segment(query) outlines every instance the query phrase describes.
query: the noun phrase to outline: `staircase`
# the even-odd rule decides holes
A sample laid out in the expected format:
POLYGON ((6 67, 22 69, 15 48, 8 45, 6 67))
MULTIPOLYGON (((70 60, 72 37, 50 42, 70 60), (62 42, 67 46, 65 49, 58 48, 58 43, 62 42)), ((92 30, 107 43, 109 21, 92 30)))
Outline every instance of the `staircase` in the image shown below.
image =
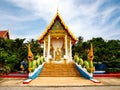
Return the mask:
POLYGON ((45 64, 39 76, 42 77, 80 77, 81 76, 79 72, 77 70, 74 63, 72 62, 68 63, 67 64, 65 63, 45 63, 45 64))

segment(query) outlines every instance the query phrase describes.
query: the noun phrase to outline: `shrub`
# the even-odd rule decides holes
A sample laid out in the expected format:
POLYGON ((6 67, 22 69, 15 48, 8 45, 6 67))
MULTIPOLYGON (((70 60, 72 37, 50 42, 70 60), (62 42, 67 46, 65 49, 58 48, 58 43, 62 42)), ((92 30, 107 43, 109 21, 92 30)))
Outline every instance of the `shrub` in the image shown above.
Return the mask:
POLYGON ((7 73, 8 75, 11 71, 12 69, 13 71, 13 66, 10 64, 9 64, 3 68, 5 68, 6 75, 7 73))
POLYGON ((108 73, 118 73, 119 72, 120 74, 120 68, 107 68, 105 71, 108 73))

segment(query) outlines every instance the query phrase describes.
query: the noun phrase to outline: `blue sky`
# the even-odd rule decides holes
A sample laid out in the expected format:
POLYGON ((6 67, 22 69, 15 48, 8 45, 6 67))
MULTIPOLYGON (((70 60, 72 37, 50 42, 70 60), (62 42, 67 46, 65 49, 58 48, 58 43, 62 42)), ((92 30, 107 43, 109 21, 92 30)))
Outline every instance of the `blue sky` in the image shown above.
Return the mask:
POLYGON ((12 39, 19 38, 25 38, 28 40, 32 38, 37 39, 38 39, 41 34, 45 31, 47 26, 48 26, 55 15, 58 7, 59 11, 59 12, 65 23, 68 27, 70 31, 74 33, 74 35, 79 36, 81 36, 86 40, 92 39, 94 37, 102 37, 106 40, 113 39, 119 39, 120 41, 120 0, 0 0, 0 30, 4 30, 9 29, 10 35, 10 36, 12 39))

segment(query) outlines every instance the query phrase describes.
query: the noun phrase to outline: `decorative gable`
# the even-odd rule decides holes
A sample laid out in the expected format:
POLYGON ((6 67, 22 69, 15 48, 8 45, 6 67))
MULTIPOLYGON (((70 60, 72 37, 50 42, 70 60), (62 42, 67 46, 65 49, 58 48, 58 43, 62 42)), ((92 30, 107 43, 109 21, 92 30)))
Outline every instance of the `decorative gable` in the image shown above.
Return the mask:
POLYGON ((78 40, 77 37, 76 38, 73 34, 68 28, 62 19, 58 12, 57 12, 55 16, 50 24, 45 31, 45 33, 44 31, 40 37, 39 37, 38 41, 41 43, 43 43, 43 41, 46 35, 48 35, 49 32, 53 30, 57 30, 58 32, 58 29, 61 33, 61 30, 65 30, 70 37, 71 37, 72 41, 72 42, 76 42, 78 40))
POLYGON ((63 25, 60 21, 59 19, 56 19, 51 27, 51 30, 65 30, 64 26, 63 25))

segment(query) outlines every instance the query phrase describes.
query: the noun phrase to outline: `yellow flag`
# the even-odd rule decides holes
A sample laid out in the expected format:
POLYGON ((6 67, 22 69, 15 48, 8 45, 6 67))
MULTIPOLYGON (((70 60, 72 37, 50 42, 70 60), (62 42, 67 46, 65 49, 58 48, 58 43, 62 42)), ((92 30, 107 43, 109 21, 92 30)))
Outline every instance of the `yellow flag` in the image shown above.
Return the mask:
POLYGON ((30 47, 30 44, 28 44, 28 60, 33 60, 34 58, 33 54, 30 47))

